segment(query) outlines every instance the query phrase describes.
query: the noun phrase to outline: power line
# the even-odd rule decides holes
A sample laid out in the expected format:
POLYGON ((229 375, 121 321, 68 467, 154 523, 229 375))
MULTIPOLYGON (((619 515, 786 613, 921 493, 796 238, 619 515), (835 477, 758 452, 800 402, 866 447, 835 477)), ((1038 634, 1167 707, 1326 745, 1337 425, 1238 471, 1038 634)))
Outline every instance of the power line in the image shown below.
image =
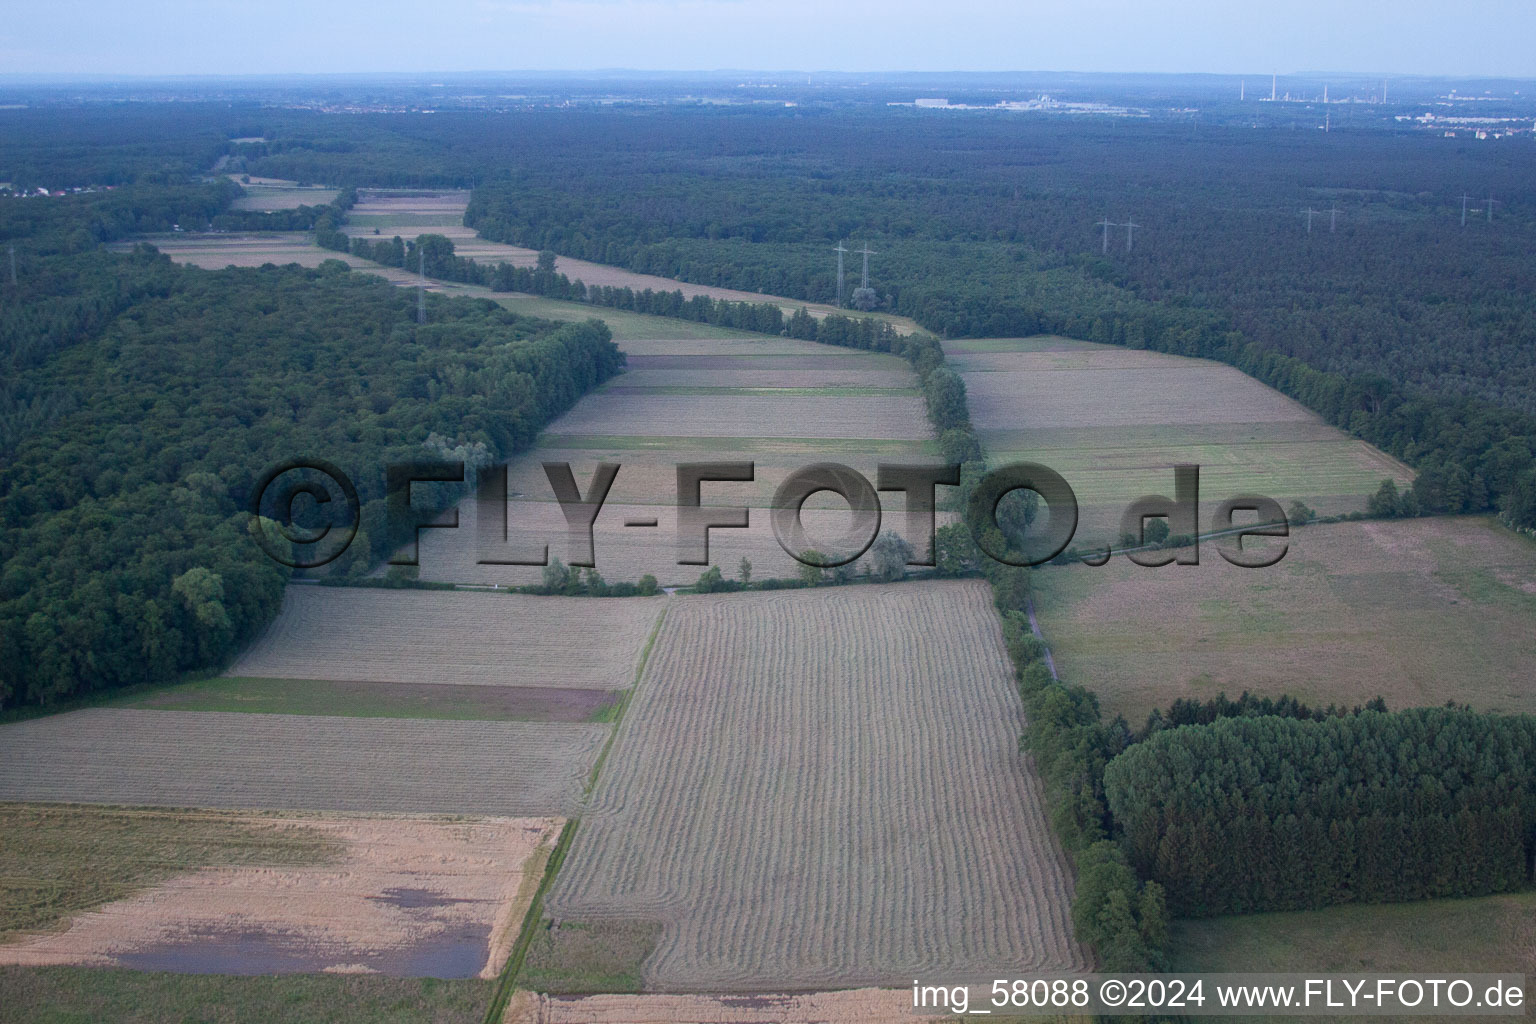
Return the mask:
POLYGON ((844 293, 844 255, 848 251, 840 240, 835 250, 838 254, 837 259, 837 304, 840 309, 843 305, 844 293))
POLYGON ((424 247, 418 243, 418 263, 419 271, 418 294, 418 324, 424 325, 426 320, 424 257, 424 247))
POLYGON ((1102 228, 1102 250, 1104 255, 1107 255, 1108 247, 1108 232, 1111 227, 1119 227, 1120 225, 1114 222, 1110 222, 1107 217, 1097 224, 1102 228))
POLYGON ((1466 226, 1467 218, 1468 203, 1472 198, 1464 193, 1461 198, 1462 202, 1461 224, 1462 228, 1466 226))
POLYGON ((866 242, 864 248, 859 251, 863 257, 861 284, 862 289, 869 289, 869 257, 875 253, 869 250, 866 242))

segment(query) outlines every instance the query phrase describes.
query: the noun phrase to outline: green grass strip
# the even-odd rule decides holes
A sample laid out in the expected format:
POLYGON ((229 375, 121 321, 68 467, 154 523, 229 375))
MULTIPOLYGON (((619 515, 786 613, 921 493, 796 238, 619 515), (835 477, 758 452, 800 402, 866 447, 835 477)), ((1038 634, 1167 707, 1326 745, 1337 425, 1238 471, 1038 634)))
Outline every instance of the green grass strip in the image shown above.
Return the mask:
POLYGON ((544 874, 521 924, 519 935, 500 976, 485 1018, 485 1024, 498 1024, 515 989, 515 984, 542 916, 543 901, 557 874, 574 839, 580 820, 573 817, 567 821, 546 864, 544 874))
MULTIPOLYGON (((557 876, 576 833, 580 820, 578 815, 567 821, 545 866, 544 875, 523 919, 517 941, 497 982, 497 987, 487 1012, 484 1024, 498 1024, 516 987, 516 982, 537 930, 543 919, 542 908, 544 898, 557 876)), ((624 714, 644 672, 656 639, 665 620, 668 608, 663 607, 641 653, 636 669, 634 683, 624 694, 614 711, 614 726, 591 772, 584 791, 584 798, 593 792, 602 767, 617 736, 624 714)))

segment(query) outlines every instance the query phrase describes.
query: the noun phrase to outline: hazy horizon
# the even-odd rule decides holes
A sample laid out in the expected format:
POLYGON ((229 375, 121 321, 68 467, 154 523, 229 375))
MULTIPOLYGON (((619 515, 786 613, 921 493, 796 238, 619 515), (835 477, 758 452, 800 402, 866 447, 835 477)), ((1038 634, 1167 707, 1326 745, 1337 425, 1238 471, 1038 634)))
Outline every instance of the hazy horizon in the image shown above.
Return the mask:
POLYGON ((812 74, 988 73, 1288 75, 1346 74, 1462 78, 1536 78, 1536 5, 1519 6, 1498 0, 1470 0, 1457 6, 1301 0, 1283 7, 1238 9, 1219 0, 1187 0, 1177 15, 1134 0, 1082 0, 1071 8, 1035 2, 1004 4, 957 0, 936 16, 929 5, 903 0, 878 4, 865 0, 829 7, 806 0, 754 3, 743 0, 449 0, 432 5, 350 0, 324 5, 278 0, 256 7, 220 1, 149 0, 129 6, 64 0, 13 10, 0 25, 0 61, 6 77, 235 77, 343 74, 701 73, 786 68, 812 74))
POLYGON ((1120 70, 1099 71, 1070 68, 1015 68, 910 70, 898 68, 855 69, 795 67, 644 68, 615 66, 586 68, 568 67, 488 68, 445 69, 434 68, 406 71, 379 69, 321 72, 286 71, 230 73, 208 72, 34 72, 0 71, 0 81, 25 82, 95 83, 197 80, 220 82, 327 79, 385 80, 442 77, 449 80, 487 78, 530 79, 622 79, 628 76, 666 81, 732 76, 791 77, 865 77, 869 79, 932 78, 1058 76, 1149 78, 1204 78, 1251 81, 1255 96, 1267 89, 1272 74, 1280 80, 1357 79, 1368 82, 1381 78, 1404 81, 1419 80, 1536 82, 1536 73, 1503 75, 1484 73, 1453 74, 1407 73, 1388 69, 1312 68, 1233 72, 1120 70))

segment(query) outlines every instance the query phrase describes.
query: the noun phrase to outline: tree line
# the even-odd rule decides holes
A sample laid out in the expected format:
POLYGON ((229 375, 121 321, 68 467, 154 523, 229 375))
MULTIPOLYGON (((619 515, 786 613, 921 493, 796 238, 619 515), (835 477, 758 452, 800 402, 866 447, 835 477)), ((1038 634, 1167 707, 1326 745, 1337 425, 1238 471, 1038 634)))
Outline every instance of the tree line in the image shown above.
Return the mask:
POLYGON ((426 458, 457 445, 500 459, 529 445, 543 425, 622 367, 622 356, 601 321, 559 324, 514 315, 488 300, 431 298, 428 324, 416 324, 414 296, 375 277, 350 273, 339 260, 310 271, 296 266, 208 271, 177 265, 145 245, 121 256, 74 246, 80 232, 177 215, 187 196, 170 192, 157 201, 145 195, 60 200, 46 224, 28 235, 2 220, 26 256, 19 264, 20 287, 4 286, 5 458, 0 466, 0 706, 51 703, 121 686, 170 681, 185 671, 216 669, 275 615, 290 571, 267 557, 247 534, 249 490, 267 467, 283 459, 318 454, 346 470, 360 491, 360 533, 333 570, 360 573, 394 547, 385 518, 385 463, 426 458))
MULTIPOLYGON (((608 160, 630 123, 544 163, 530 161, 478 188, 465 219, 488 237, 708 284, 831 301, 837 292, 830 247, 841 237, 868 238, 877 252, 875 283, 886 307, 948 336, 1010 336, 1046 332, 1220 360, 1247 371, 1420 470, 1411 507, 1419 513, 1496 511, 1512 526, 1536 529, 1536 319, 1529 305, 1536 283, 1529 260, 1536 199, 1505 158, 1376 132, 1319 140, 1219 128, 1195 142, 1167 126, 1063 129, 987 118, 910 121, 867 114, 832 117, 845 134, 771 118, 699 119, 715 140, 704 156, 682 147, 608 160), (1450 202, 1471 177, 1508 199, 1496 220, 1460 228, 1450 202), (1136 249, 1125 251, 1123 224, 1103 238, 1092 228, 1109 207, 1131 210, 1144 229, 1136 249), (898 127, 931 144, 880 147, 873 142, 898 127), (1336 232, 1330 212, 1308 234, 1298 211, 1342 209, 1336 232), (785 156, 763 159, 764 139, 783 140, 785 156), (1020 145, 1037 159, 1016 160, 1020 145), (841 162, 852 145, 860 160, 841 162)), ((681 138, 684 129, 667 120, 662 129, 681 138)))
POLYGON ((1276 716, 1236 717, 1159 732, 1116 757, 1104 769, 1104 792, 1123 846, 1139 872, 1164 886, 1171 910, 1185 916, 1311 908, 1352 901, 1373 902, 1485 894, 1519 889, 1531 880, 1536 848, 1536 717, 1480 714, 1464 709, 1440 708, 1328 717, 1318 721, 1276 716))
POLYGON ((729 329, 780 335, 846 347, 895 352, 904 339, 888 322, 871 317, 831 314, 818 319, 802 306, 787 318, 777 303, 728 300, 701 294, 686 298, 681 291, 636 290, 628 286, 593 286, 555 270, 556 253, 541 252, 534 267, 517 267, 506 261, 484 264, 456 255, 452 240, 440 234, 424 234, 408 241, 397 235, 388 240, 353 237, 335 229, 316 232, 319 245, 384 265, 424 272, 428 277, 483 286, 498 292, 516 292, 701 323, 729 329))

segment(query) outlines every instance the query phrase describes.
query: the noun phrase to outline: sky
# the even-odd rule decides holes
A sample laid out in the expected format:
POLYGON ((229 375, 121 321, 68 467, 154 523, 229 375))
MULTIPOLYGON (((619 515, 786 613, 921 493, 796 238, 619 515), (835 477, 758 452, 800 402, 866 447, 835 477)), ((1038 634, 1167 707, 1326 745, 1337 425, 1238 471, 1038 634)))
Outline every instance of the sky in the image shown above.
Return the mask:
POLYGON ((1202 72, 1244 74, 1332 71, 1467 77, 1536 77, 1536 3, 1531 0, 1182 0, 943 0, 413 0, 50 0, 10 4, 0 23, 0 74, 200 75, 628 69, 667 70, 1202 72))

